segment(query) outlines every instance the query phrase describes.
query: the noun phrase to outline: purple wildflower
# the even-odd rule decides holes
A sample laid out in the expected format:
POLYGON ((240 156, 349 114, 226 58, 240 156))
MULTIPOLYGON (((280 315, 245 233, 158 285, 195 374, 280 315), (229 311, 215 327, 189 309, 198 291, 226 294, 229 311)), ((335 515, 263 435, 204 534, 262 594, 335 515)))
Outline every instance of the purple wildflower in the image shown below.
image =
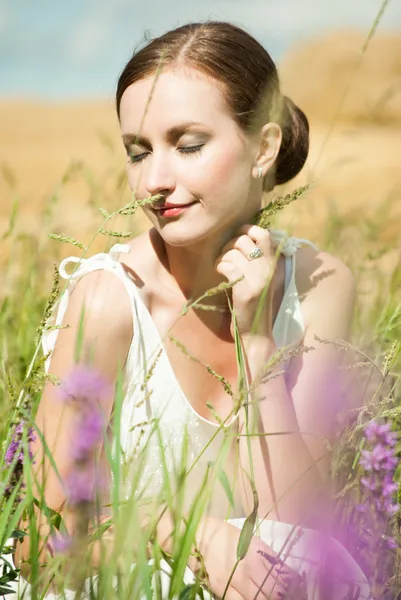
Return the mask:
POLYGON ((93 408, 90 410, 83 411, 78 418, 77 428, 74 433, 71 452, 72 456, 75 461, 83 461, 90 455, 93 449, 102 439, 105 425, 105 419, 99 409, 93 408))
POLYGON ((392 447, 386 447, 382 444, 378 443, 373 447, 372 451, 363 450, 361 453, 361 457, 359 464, 367 471, 391 471, 398 465, 398 461, 394 454, 392 447))
POLYGON ((383 479, 382 486, 382 493, 384 497, 387 497, 395 495, 394 494, 398 489, 398 485, 393 481, 393 477, 392 474, 386 474, 383 479))
MULTIPOLYGON (((33 461, 33 456, 30 445, 35 439, 34 429, 31 427, 27 430, 26 435, 27 445, 24 452, 24 432, 26 429, 26 423, 23 419, 13 430, 11 441, 6 451, 3 468, 9 470, 12 465, 14 465, 10 477, 9 482, 5 490, 6 496, 10 495, 15 486, 20 482, 23 472, 23 466, 27 454, 29 460, 33 461)), ((17 499, 19 502, 20 498, 17 499)))
POLYGON ((104 488, 104 481, 99 471, 93 467, 91 463, 81 465, 81 468, 76 468, 70 472, 65 481, 66 495, 70 504, 75 505, 94 502, 96 498, 96 493, 104 488))
MULTIPOLYGON (((11 466, 17 453, 19 453, 20 448, 21 444, 20 440, 13 439, 10 444, 6 452, 5 457, 5 462, 7 466, 11 466)), ((19 458, 17 459, 20 459, 20 455, 19 458)))
MULTIPOLYGON (((24 429, 26 425, 24 421, 21 421, 15 428, 12 437, 12 439, 8 448, 5 455, 5 462, 7 466, 10 466, 13 462, 17 454, 18 454, 17 462, 23 463, 24 458, 23 443, 23 437, 24 429)), ((32 460, 33 456, 30 448, 30 444, 35 440, 35 435, 32 427, 27 430, 28 454, 30 459, 32 460)))
POLYGON ((396 442, 398 437, 396 432, 391 431, 391 425, 387 423, 388 424, 381 424, 374 420, 372 420, 366 425, 364 432, 365 437, 367 441, 373 444, 382 443, 387 446, 393 447, 396 442))
POLYGON ((393 550, 394 550, 397 548, 397 544, 395 539, 392 537, 387 536, 383 536, 384 541, 388 549, 393 550))
POLYGON ((94 466, 96 450, 102 440, 106 426, 105 417, 100 403, 111 394, 111 386, 97 370, 85 365, 77 365, 65 380, 61 389, 61 399, 65 402, 73 403, 75 411, 75 421, 71 441, 70 449, 73 467, 66 480, 66 494, 69 504, 74 505, 94 502, 97 490, 102 486, 99 475, 95 470, 94 466))
POLYGON ((60 389, 61 399, 65 401, 73 400, 82 401, 87 400, 91 401, 104 399, 111 391, 110 385, 99 371, 91 367, 84 365, 76 365, 69 375, 64 381, 60 389))
POLYGON ((400 509, 395 497, 398 487, 394 479, 395 470, 398 464, 396 452, 397 434, 391 430, 391 423, 384 424, 373 419, 365 428, 365 448, 361 453, 359 464, 363 470, 360 480, 360 498, 353 498, 350 493, 343 497, 337 505, 336 526, 336 537, 352 555, 367 577, 371 590, 375 590, 374 597, 380 598, 394 569, 394 550, 397 543, 391 535, 391 520, 400 509))
POLYGON ((392 517, 399 510, 399 506, 393 502, 392 498, 394 494, 398 489, 397 485, 393 480, 395 468, 399 464, 394 449, 397 439, 397 434, 391 431, 391 424, 381 424, 376 421, 372 421, 365 427, 365 434, 366 440, 374 446, 371 450, 362 450, 359 463, 365 470, 366 476, 361 478, 361 484, 366 490, 370 492, 371 500, 375 506, 377 511, 387 517, 392 517))
POLYGON ((50 540, 50 546, 53 551, 58 554, 64 553, 68 551, 72 544, 72 537, 68 534, 62 534, 58 532, 52 536, 50 540))
POLYGON ((93 479, 88 472, 88 470, 75 470, 70 473, 66 480, 66 486, 67 496, 70 504, 73 505, 79 504, 85 502, 91 502, 94 498, 94 484, 93 479))

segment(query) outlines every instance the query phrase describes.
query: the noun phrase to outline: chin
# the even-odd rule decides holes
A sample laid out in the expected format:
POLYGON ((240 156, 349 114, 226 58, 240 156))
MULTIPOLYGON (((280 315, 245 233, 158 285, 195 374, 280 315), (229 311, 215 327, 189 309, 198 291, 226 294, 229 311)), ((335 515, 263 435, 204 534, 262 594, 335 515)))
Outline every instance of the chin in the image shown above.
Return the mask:
POLYGON ((155 228, 165 243, 172 247, 186 247, 207 241, 211 234, 210 228, 201 230, 191 225, 184 225, 177 222, 177 227, 175 227, 175 223, 171 222, 161 226, 160 223, 156 223, 152 222, 155 228))
POLYGON ((173 234, 169 235, 164 231, 157 228, 160 235, 166 244, 172 247, 187 247, 207 240, 209 234, 205 233, 197 235, 193 232, 190 234, 175 235, 173 234))

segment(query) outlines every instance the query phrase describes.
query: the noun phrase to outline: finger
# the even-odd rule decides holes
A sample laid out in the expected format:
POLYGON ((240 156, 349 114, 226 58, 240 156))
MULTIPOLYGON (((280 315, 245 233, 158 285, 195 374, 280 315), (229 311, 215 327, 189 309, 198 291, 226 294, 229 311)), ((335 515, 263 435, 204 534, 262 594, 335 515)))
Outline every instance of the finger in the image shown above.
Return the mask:
POLYGON ((251 252, 255 247, 254 243, 249 236, 245 235, 241 235, 231 240, 225 244, 221 250, 220 254, 223 255, 231 249, 237 249, 243 252, 251 252))
POLYGON ((269 232, 259 227, 246 225, 248 233, 236 238, 238 241, 236 242, 237 246, 242 245, 244 254, 248 260, 250 260, 249 256, 252 251, 257 247, 261 249, 264 256, 268 259, 272 260, 274 256, 274 250, 272 241, 269 232), (250 240, 251 248, 249 242, 245 242, 244 239, 250 240))
MULTIPOLYGON (((257 246, 255 244, 251 239, 245 236, 243 236, 237 240, 235 248, 227 249, 226 247, 226 252, 222 253, 216 260, 216 264, 222 260, 232 260, 233 262, 237 262, 242 269, 246 269, 250 260, 251 260, 250 256, 257 246)), ((263 255, 266 255, 266 250, 262 249, 263 255)))
POLYGON ((216 272, 226 277, 230 281, 235 280, 243 274, 238 266, 234 262, 222 260, 217 264, 216 268, 216 272))
POLYGON ((243 270, 247 267, 248 260, 242 251, 236 248, 232 248, 232 249, 218 256, 215 262, 215 268, 217 268, 217 265, 223 262, 227 262, 233 265, 236 265, 237 269, 241 269, 243 270))
POLYGON ((256 225, 246 224, 239 228, 238 232, 246 235, 253 241, 258 245, 264 245, 265 248, 270 247, 272 245, 270 232, 267 230, 256 225))

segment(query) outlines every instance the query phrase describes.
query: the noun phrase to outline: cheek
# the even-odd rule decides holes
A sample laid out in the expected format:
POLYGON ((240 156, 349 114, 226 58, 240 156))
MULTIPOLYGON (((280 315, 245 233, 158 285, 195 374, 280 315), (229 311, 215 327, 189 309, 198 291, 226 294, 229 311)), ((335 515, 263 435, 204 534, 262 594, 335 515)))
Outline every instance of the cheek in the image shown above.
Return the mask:
POLYGON ((134 186, 134 177, 132 169, 129 162, 127 161, 125 169, 128 182, 131 189, 132 190, 134 186))
POLYGON ((230 187, 233 182, 236 186, 238 183, 238 179, 243 171, 244 165, 244 160, 243 155, 238 153, 237 149, 227 150, 225 149, 207 160, 202 166, 202 178, 206 180, 208 187, 212 188, 217 184, 230 187))
POLYGON ((141 193, 141 189, 140 189, 144 182, 142 174, 142 170, 140 166, 134 167, 128 162, 126 166, 126 171, 128 183, 131 190, 133 191, 137 190, 139 196, 141 193))

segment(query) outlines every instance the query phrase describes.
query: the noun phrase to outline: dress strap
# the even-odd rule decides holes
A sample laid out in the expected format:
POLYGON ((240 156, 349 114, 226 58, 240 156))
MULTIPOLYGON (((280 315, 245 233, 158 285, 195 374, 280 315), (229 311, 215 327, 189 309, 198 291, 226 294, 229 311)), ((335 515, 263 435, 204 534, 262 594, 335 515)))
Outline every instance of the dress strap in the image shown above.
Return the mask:
POLYGON ((73 256, 67 257, 60 263, 59 268, 60 276, 64 279, 71 281, 77 280, 87 273, 100 269, 113 270, 118 272, 118 275, 124 275, 124 281, 126 278, 126 272, 117 259, 117 255, 122 252, 127 254, 130 250, 130 247, 125 244, 115 244, 108 253, 99 253, 87 258, 81 258, 73 256), (72 263, 78 265, 71 274, 67 273, 66 266, 72 263))
POLYGON ((282 244, 281 253, 286 257, 292 257, 298 248, 303 245, 308 245, 314 249, 318 250, 317 246, 309 240, 306 239, 289 236, 287 232, 282 230, 270 230, 270 235, 272 240, 274 244, 282 244))
POLYGON ((291 256, 285 256, 285 279, 284 292, 285 294, 287 290, 290 282, 293 268, 293 257, 291 256))

